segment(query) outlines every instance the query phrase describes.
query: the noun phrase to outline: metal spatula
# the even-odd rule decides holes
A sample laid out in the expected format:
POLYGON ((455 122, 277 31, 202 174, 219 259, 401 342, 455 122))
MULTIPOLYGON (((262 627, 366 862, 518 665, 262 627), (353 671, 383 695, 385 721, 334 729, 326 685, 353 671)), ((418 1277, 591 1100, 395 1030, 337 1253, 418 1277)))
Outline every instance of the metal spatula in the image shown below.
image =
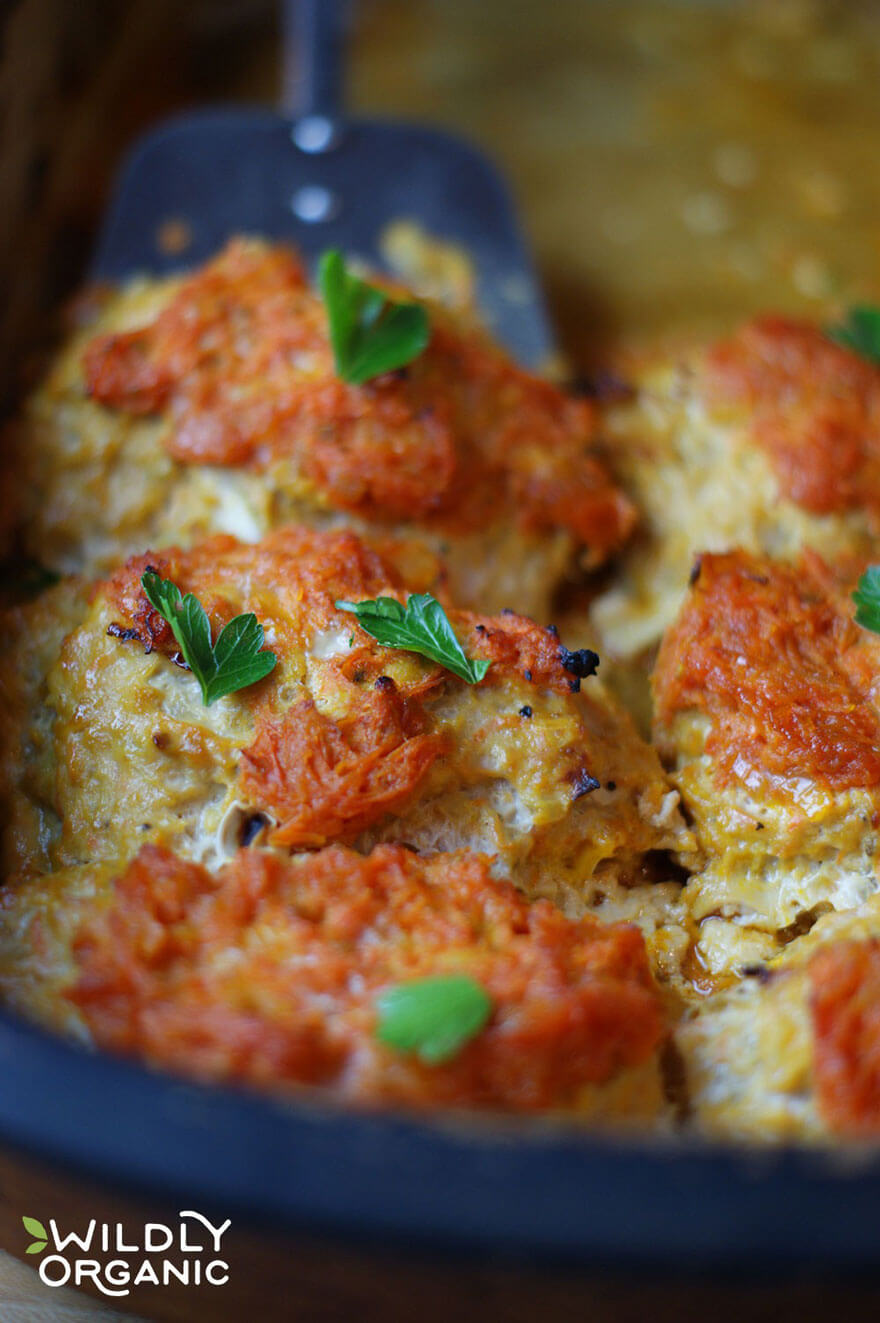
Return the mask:
POLYGON ((507 189, 493 166, 477 149, 445 133, 402 123, 348 118, 341 109, 341 26, 339 5, 330 0, 287 0, 284 11, 285 89, 282 114, 259 109, 208 109, 169 120, 138 142, 124 166, 98 243, 92 274, 99 280, 117 281, 135 273, 161 274, 209 259, 234 233, 291 241, 312 260, 324 249, 335 246, 381 268, 380 237, 390 221, 411 219, 435 237, 461 245, 475 264, 477 305, 494 334, 523 366, 538 367, 553 350, 553 340, 539 287, 507 189))

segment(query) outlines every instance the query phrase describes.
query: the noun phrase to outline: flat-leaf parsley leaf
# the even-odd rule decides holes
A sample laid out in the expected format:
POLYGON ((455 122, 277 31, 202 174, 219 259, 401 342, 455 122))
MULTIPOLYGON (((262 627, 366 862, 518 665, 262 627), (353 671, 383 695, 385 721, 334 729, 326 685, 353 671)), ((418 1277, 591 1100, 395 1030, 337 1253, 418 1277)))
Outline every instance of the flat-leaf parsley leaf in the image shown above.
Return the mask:
POLYGON ((841 324, 827 327, 825 332, 828 337, 840 345, 853 351, 875 365, 880 365, 880 307, 869 305, 855 305, 848 310, 845 321, 841 324))
POLYGON ((856 605, 855 622, 874 633, 880 633, 880 566, 870 566, 861 576, 852 598, 856 605))
POLYGON ((425 308, 415 303, 395 303, 381 290, 361 280, 348 269, 339 250, 333 249, 324 253, 319 262, 318 281, 327 312, 336 372, 344 381, 359 385, 375 377, 408 364, 423 352, 429 341, 428 317, 425 308))
POLYGON ((378 1021, 376 1033, 380 1041, 400 1052, 415 1055, 427 1065, 440 1065, 454 1058, 466 1044, 484 1028, 492 1012, 492 1002, 481 984, 464 973, 427 977, 397 984, 385 989, 377 1000, 378 1021))
POLYGON ((415 652, 443 666, 472 685, 482 680, 489 668, 489 661, 468 658, 455 634, 443 608, 431 594, 412 594, 404 606, 393 598, 381 597, 356 603, 340 600, 335 603, 337 609, 355 614, 361 627, 381 644, 394 648, 415 652))
POLYGON ((155 570, 148 568, 141 577, 141 587, 149 602, 171 627, 185 661, 199 683, 204 704, 209 706, 220 697, 247 687, 268 675, 276 665, 277 659, 273 652, 263 651, 264 629, 253 613, 242 614, 229 621, 212 646, 210 624, 203 606, 193 594, 182 595, 176 584, 161 577, 155 570))

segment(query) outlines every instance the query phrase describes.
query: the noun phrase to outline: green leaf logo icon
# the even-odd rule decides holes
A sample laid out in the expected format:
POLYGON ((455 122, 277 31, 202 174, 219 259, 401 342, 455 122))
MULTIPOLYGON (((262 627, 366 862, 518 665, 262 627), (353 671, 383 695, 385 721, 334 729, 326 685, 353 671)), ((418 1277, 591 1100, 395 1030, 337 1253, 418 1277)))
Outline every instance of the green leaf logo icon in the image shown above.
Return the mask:
POLYGON ((47 1246, 48 1236, 43 1224, 35 1218, 23 1216, 22 1220, 25 1230, 36 1239, 26 1250, 27 1255, 41 1253, 47 1246))

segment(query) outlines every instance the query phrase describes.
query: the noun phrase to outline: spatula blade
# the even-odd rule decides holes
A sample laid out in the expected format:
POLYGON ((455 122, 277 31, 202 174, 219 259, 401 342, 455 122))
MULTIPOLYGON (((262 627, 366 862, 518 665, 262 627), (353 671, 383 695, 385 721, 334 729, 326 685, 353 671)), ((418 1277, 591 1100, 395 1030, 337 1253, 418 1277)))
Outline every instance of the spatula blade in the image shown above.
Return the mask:
POLYGON ((546 309, 506 186, 489 160, 471 146, 447 134, 416 126, 369 120, 346 121, 340 142, 332 150, 311 154, 294 144, 292 120, 270 111, 217 109, 197 112, 165 122, 140 141, 123 167, 100 237, 92 269, 95 279, 115 282, 137 273, 162 274, 205 261, 236 233, 292 242, 311 260, 327 247, 337 247, 381 268, 380 238, 389 221, 414 220, 435 237, 461 245, 473 261, 477 278, 477 300, 482 315, 496 337, 521 364, 538 369, 555 348, 546 309), (324 219, 301 219, 311 203, 324 219), (168 243, 169 232, 188 239, 184 245, 168 243))

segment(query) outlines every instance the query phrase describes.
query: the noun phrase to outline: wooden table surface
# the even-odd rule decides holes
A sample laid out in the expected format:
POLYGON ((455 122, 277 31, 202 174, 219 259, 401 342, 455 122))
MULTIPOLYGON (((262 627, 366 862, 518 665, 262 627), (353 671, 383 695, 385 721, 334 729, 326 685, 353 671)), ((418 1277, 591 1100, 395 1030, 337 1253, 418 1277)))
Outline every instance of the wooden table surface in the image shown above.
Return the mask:
MULTIPOLYGON (((727 323, 762 306, 813 312, 831 300, 880 292, 880 245, 877 241, 880 183, 873 152, 880 133, 880 98, 870 94, 880 71, 880 16, 876 5, 858 0, 785 0, 672 5, 654 0, 480 0, 364 0, 357 13, 352 55, 352 99, 357 108, 407 114, 448 125, 473 137, 497 158, 513 180, 570 358, 585 365, 610 338, 649 335, 665 328, 727 323)), ((124 1316, 72 1293, 44 1288, 33 1271, 0 1251, 0 1323, 109 1323, 124 1316)), ((276 52, 271 37, 257 34, 252 55, 241 59, 224 93, 272 100, 276 52)), ((131 78, 124 61, 104 88, 104 118, 120 96, 161 100, 158 83, 131 78)), ((798 1316, 814 1316, 798 1294, 798 1316)), ((141 18, 160 9, 140 4, 141 18)), ((666 1317, 655 1298, 650 1313, 666 1317)), ((789 1317, 777 1300, 775 1318, 789 1317)), ((76 178, 75 155, 66 172, 76 178)))

